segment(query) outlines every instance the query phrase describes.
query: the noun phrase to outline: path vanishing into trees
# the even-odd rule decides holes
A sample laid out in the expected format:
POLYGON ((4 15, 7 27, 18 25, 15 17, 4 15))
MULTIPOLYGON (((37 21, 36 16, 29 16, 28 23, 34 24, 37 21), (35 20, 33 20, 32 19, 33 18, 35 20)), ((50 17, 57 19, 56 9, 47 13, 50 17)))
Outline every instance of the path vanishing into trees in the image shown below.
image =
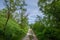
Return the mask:
POLYGON ((24 38, 21 40, 38 40, 32 29, 29 28, 28 32, 24 38))

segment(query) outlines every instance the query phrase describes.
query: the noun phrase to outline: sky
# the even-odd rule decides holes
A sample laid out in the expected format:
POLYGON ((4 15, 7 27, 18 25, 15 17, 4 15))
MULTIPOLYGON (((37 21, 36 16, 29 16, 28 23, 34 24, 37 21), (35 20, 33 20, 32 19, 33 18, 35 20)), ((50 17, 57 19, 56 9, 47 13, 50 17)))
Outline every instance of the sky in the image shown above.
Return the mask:
POLYGON ((4 8, 4 5, 3 0, 0 0, 0 10, 4 8))
MULTIPOLYGON (((38 4, 38 0, 26 0, 27 7, 26 5, 27 12, 25 12, 29 14, 28 18, 29 24, 34 23, 36 19, 37 14, 38 15, 42 17, 43 17, 43 15, 41 11, 40 12, 37 2, 38 4)), ((0 10, 4 8, 5 7, 3 1, 4 0, 0 0, 0 10)))
POLYGON ((38 15, 42 17, 43 15, 41 11, 39 9, 38 4, 38 0, 26 0, 27 8, 26 6, 27 10, 27 13, 31 14, 29 16, 29 23, 34 23, 36 19, 37 14, 38 15))

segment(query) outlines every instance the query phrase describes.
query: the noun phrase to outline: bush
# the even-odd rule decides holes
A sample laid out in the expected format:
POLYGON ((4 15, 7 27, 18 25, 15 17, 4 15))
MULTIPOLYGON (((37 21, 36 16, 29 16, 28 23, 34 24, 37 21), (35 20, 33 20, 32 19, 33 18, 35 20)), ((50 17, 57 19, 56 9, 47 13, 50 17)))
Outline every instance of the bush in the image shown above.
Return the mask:
POLYGON ((60 29, 58 29, 51 27, 46 27, 41 23, 38 22, 34 24, 32 28, 36 35, 38 39, 39 40, 60 40, 60 29))
POLYGON ((24 37, 27 32, 27 26, 26 29, 22 29, 22 28, 20 28, 20 26, 18 25, 18 23, 16 23, 14 20, 11 19, 9 19, 8 24, 6 26, 4 26, 5 25, 6 19, 5 17, 2 17, 0 16, 0 40, 3 40, 3 39, 5 40, 6 39, 6 40, 21 40, 23 36, 24 37), (4 27, 6 27, 5 33, 4 33, 4 27), (6 35, 4 36, 4 34, 6 35), (4 38, 6 38, 4 39, 4 38))

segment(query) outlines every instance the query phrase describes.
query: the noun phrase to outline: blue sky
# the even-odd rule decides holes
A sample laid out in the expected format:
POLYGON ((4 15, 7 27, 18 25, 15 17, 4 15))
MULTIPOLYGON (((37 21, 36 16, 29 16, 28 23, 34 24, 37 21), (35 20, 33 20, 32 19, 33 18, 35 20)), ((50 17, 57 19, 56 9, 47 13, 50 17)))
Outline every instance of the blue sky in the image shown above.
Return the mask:
MULTIPOLYGON (((29 21, 28 19, 29 23, 34 23, 35 19, 36 21, 36 16, 39 15, 42 17, 43 15, 39 9, 37 4, 38 2, 38 0, 26 0, 26 5, 27 3, 26 9, 27 7, 27 12, 25 13, 29 13, 29 17, 28 15, 29 21)), ((0 0, 0 10, 4 8, 4 6, 3 3, 4 5, 3 0, 0 0)))
POLYGON ((38 15, 42 17, 43 15, 39 9, 38 6, 37 2, 38 4, 38 0, 26 0, 27 5, 26 9, 27 7, 27 13, 31 14, 29 16, 29 23, 34 23, 35 19, 36 21, 36 16, 38 15))
POLYGON ((0 10, 4 8, 4 5, 3 0, 0 0, 0 10))

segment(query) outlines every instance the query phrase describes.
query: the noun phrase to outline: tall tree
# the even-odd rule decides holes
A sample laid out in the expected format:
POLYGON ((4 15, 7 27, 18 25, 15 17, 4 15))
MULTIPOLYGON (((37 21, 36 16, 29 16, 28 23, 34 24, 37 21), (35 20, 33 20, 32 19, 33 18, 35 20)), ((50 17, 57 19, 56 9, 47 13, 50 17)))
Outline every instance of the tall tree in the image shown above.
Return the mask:
POLYGON ((19 10, 23 9, 23 10, 25 9, 21 7, 25 7, 23 6, 26 5, 24 0, 4 0, 5 2, 5 3, 7 10, 7 20, 5 26, 6 26, 8 21, 12 14, 13 13, 17 10, 19 10))
POLYGON ((27 5, 25 2, 25 0, 23 0, 23 2, 20 9, 21 9, 20 18, 20 24, 22 27, 23 29, 25 25, 25 28, 28 24, 28 14, 26 14, 26 10, 25 6, 27 5))
POLYGON ((44 12, 44 13, 49 19, 50 20, 54 23, 52 24, 56 24, 54 25, 59 28, 60 22, 59 24, 60 20, 60 15, 59 17, 60 13, 60 0, 39 0, 38 4, 40 8, 41 11, 44 12))
POLYGON ((14 0, 4 0, 6 8, 7 8, 7 20, 5 26, 6 26, 9 19, 11 15, 16 9, 14 0))
MULTIPOLYGON (((15 17, 17 18, 15 18, 17 22, 21 25, 22 28, 25 28, 23 27, 28 25, 28 14, 26 13, 27 9, 25 8, 27 5, 25 2, 25 0, 21 0, 21 3, 19 4, 15 4, 17 5, 18 9, 17 7, 18 12, 17 13, 15 12, 16 13, 15 17)), ((19 3, 19 1, 16 1, 16 3, 18 2, 19 3)))

